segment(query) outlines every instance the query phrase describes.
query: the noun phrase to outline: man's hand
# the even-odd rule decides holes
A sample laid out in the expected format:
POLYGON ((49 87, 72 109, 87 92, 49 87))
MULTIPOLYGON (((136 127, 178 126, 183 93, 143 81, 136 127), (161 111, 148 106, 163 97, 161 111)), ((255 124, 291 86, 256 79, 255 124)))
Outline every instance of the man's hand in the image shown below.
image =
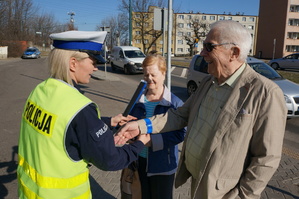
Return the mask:
POLYGON ((125 117, 121 114, 119 114, 111 118, 111 126, 116 126, 120 125, 121 126, 125 124, 129 121, 134 120, 138 119, 137 118, 130 115, 129 115, 126 117, 125 117))
POLYGON ((128 140, 133 138, 139 135, 140 133, 139 127, 137 122, 133 121, 135 122, 130 122, 125 125, 121 127, 117 134, 116 134, 114 138, 116 146, 117 145, 124 145, 128 140))

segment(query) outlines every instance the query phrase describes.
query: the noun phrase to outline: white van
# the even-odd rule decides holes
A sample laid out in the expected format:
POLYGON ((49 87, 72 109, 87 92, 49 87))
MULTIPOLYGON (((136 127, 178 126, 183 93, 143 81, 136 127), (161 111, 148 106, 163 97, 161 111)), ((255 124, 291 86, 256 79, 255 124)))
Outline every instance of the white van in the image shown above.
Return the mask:
POLYGON ((141 65, 145 57, 144 53, 138 48, 137 47, 129 46, 114 46, 111 52, 110 59, 112 70, 114 71, 118 68, 124 70, 125 74, 133 74, 143 72, 141 65))

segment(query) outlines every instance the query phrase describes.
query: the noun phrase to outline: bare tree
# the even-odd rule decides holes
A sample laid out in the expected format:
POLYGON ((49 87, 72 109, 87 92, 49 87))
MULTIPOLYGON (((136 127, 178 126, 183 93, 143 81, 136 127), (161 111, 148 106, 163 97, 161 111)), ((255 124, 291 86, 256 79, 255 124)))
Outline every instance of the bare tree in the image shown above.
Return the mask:
POLYGON ((28 31, 27 27, 28 27, 32 17, 33 17, 36 11, 31 1, 32 0, 2 0, 0 3, 1 7, 0 12, 1 17, 0 19, 1 29, 0 29, 2 34, 0 38, 0 39, 13 40, 23 40, 27 38, 28 36, 28 31))
POLYGON ((120 45, 128 45, 127 34, 126 32, 127 28, 126 23, 123 23, 124 15, 125 14, 121 13, 116 16, 107 17, 101 21, 100 25, 98 25, 96 29, 98 30, 102 30, 104 26, 105 27, 109 27, 110 31, 106 39, 106 44, 108 48, 108 49, 112 49, 113 46, 120 45))
MULTIPOLYGON (((150 9, 149 11, 150 6, 163 7, 165 7, 167 1, 163 0, 131 0, 132 12, 136 16, 132 17, 132 24, 134 24, 134 31, 139 31, 140 33, 141 34, 134 36, 136 37, 132 39, 137 39, 141 41, 143 48, 144 52, 147 53, 151 47, 155 44, 156 40, 162 35, 162 31, 157 31, 153 29, 152 21, 153 19, 153 12, 150 17, 150 9)), ((127 23, 126 27, 128 28, 126 32, 128 33, 129 31, 129 15, 128 17, 129 9, 129 0, 122 0, 120 6, 119 4, 119 9, 124 13, 127 19, 128 20, 122 20, 126 23, 127 23)))
POLYGON ((48 14, 38 15, 38 8, 32 4, 32 0, 0 0, 0 45, 5 45, 9 47, 8 52, 9 56, 20 56, 20 55, 26 47, 26 43, 20 41, 26 41, 28 45, 33 44, 47 47, 51 43, 48 39, 49 34, 56 31, 59 32, 67 30, 65 24, 61 25, 54 20, 54 16, 48 14))
POLYGON ((49 47, 51 41, 49 39, 49 35, 54 32, 60 32, 68 30, 70 30, 69 24, 68 23, 64 24, 61 24, 57 22, 52 14, 45 14, 41 16, 35 16, 34 19, 31 24, 30 29, 31 35, 30 40, 36 45, 45 47, 49 47))
MULTIPOLYGON (((195 17, 188 21, 190 24, 191 30, 192 30, 191 34, 184 34, 182 35, 182 39, 186 40, 188 47, 189 45, 190 51, 190 56, 191 56, 197 53, 196 51, 195 53, 196 46, 195 48, 196 44, 198 47, 198 43, 202 43, 210 29, 210 24, 204 21, 202 21, 198 18, 200 17, 195 17)), ((179 26, 178 28, 180 31, 180 29, 182 30, 179 26)), ((198 49, 196 50, 198 51, 198 49)))

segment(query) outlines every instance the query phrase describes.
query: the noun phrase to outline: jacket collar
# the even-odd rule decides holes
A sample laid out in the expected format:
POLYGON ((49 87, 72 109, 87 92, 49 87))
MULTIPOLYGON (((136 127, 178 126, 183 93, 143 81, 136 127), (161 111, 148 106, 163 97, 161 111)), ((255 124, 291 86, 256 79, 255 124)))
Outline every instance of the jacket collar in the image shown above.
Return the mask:
MULTIPOLYGON (((164 85, 164 89, 163 96, 162 100, 160 101, 158 105, 167 106, 171 106, 171 93, 169 89, 168 89, 166 85, 164 85)), ((145 90, 144 90, 138 101, 140 103, 144 103, 144 99, 147 91, 149 90, 147 89, 145 90)))

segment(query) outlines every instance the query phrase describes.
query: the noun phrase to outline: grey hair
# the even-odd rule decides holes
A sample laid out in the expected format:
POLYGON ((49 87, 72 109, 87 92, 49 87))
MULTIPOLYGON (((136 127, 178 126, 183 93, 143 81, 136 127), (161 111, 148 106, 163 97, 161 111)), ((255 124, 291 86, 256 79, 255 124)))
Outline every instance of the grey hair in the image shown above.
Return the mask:
POLYGON ((244 62, 246 59, 250 51, 252 42, 252 37, 250 33, 243 25, 238 22, 230 20, 223 20, 215 22, 211 26, 211 30, 213 29, 219 32, 218 36, 220 36, 217 38, 219 43, 233 43, 237 45, 240 49, 240 55, 238 59, 240 61, 244 62))

